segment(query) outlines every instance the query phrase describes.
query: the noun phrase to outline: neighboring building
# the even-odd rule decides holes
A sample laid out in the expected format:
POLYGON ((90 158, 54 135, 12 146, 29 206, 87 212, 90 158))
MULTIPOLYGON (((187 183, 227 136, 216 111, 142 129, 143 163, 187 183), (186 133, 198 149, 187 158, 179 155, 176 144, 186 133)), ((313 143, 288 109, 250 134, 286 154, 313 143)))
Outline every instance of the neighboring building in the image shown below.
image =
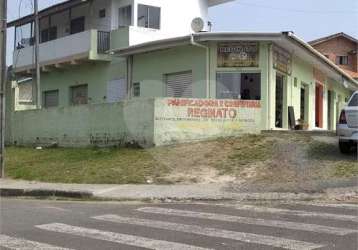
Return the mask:
POLYGON ((308 43, 337 65, 344 70, 354 78, 358 80, 358 40, 344 33, 338 33, 333 35, 325 37, 310 42, 308 43))
POLYGON ((14 73, 21 81, 13 82, 11 114, 7 124, 11 132, 7 135, 7 142, 20 145, 37 144, 58 144, 62 146, 110 145, 134 143, 146 146, 167 144, 214 137, 231 136, 274 129, 292 129, 299 119, 306 129, 333 130, 341 107, 353 91, 358 89, 358 83, 349 75, 291 33, 221 33, 207 32, 207 13, 210 6, 221 4, 230 0, 104 0, 81 1, 72 0, 41 11, 41 41, 40 50, 41 72, 41 109, 36 109, 35 86, 27 77, 33 70, 33 40, 31 35, 33 16, 28 16, 12 22, 8 26, 15 26, 17 36, 14 54, 14 73), (203 31, 191 35, 191 20, 199 17, 204 21, 203 31), (25 27, 30 27, 26 38, 25 27))

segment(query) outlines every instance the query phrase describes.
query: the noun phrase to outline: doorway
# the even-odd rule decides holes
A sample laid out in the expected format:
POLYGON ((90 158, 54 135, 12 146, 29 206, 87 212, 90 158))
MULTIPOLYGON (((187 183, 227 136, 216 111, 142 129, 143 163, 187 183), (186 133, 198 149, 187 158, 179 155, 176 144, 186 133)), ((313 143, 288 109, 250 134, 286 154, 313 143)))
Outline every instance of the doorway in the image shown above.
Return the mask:
POLYGON ((327 126, 328 130, 333 130, 333 124, 334 112, 334 108, 333 104, 334 100, 333 101, 334 96, 333 92, 330 90, 328 90, 327 97, 327 126))
POLYGON ((307 124, 308 122, 308 90, 306 85, 302 84, 301 83, 300 100, 300 119, 303 123, 307 124))
POLYGON ((318 83, 316 83, 315 100, 315 124, 317 128, 323 128, 323 85, 318 83))
POLYGON ((283 111, 284 105, 284 76, 280 75, 276 75, 276 89, 275 94, 276 92, 275 109, 275 127, 278 128, 283 128, 283 119, 284 109, 283 111))

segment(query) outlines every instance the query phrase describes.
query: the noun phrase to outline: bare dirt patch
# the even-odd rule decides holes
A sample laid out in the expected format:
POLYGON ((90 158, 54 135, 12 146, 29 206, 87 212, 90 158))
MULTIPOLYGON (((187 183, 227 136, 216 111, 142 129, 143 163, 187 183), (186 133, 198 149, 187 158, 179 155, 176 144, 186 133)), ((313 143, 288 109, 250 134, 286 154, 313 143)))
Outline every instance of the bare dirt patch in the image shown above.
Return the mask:
POLYGON ((105 183, 109 184, 152 183, 162 184, 219 183, 229 183, 232 189, 239 191, 316 191, 325 188, 358 185, 357 179, 358 173, 357 154, 344 155, 339 152, 336 137, 325 135, 319 136, 307 133, 279 133, 275 132, 256 135, 246 135, 235 138, 222 138, 214 140, 147 149, 120 149, 116 148, 106 149, 51 149, 37 150, 29 148, 7 148, 7 176, 18 179, 52 182, 75 183, 105 183))

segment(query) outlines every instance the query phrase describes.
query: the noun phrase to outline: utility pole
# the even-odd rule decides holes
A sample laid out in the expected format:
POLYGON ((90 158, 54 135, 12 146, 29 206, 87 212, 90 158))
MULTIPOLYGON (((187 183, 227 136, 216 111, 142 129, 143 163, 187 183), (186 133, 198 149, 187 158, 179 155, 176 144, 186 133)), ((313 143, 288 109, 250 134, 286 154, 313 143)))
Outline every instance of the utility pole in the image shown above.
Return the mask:
POLYGON ((0 178, 5 178, 5 164, 4 160, 5 146, 5 95, 7 80, 7 76, 6 53, 6 45, 7 37, 6 39, 7 25, 7 0, 0 0, 0 50, 1 48, 0 55, 0 65, 1 69, 0 74, 0 82, 1 80, 0 87, 0 178))
POLYGON ((37 109, 40 109, 41 107, 41 88, 40 83, 41 79, 39 51, 39 42, 40 38, 39 31, 39 24, 38 5, 38 0, 34 0, 34 13, 35 21, 34 25, 35 39, 35 58, 36 78, 36 103, 37 109))

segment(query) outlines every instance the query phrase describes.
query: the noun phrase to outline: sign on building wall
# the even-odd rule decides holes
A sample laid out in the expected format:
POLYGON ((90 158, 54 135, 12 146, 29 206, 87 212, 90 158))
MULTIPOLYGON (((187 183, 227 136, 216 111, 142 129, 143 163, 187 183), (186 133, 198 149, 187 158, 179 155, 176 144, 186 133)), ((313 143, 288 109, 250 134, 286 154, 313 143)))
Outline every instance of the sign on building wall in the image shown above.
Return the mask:
POLYGON ((273 51, 273 67, 277 70, 282 72, 283 73, 291 75, 292 71, 292 57, 290 53, 280 47, 274 46, 273 51))
POLYGON ((257 42, 234 42, 230 43, 218 43, 218 51, 217 55, 218 67, 259 67, 259 46, 257 42))
POLYGON ((261 102, 253 100, 230 100, 208 99, 162 98, 155 100, 155 112, 154 123, 155 127, 154 138, 156 146, 176 142, 182 142, 207 138, 213 137, 230 136, 235 136, 246 133, 255 133, 261 131, 261 102))

